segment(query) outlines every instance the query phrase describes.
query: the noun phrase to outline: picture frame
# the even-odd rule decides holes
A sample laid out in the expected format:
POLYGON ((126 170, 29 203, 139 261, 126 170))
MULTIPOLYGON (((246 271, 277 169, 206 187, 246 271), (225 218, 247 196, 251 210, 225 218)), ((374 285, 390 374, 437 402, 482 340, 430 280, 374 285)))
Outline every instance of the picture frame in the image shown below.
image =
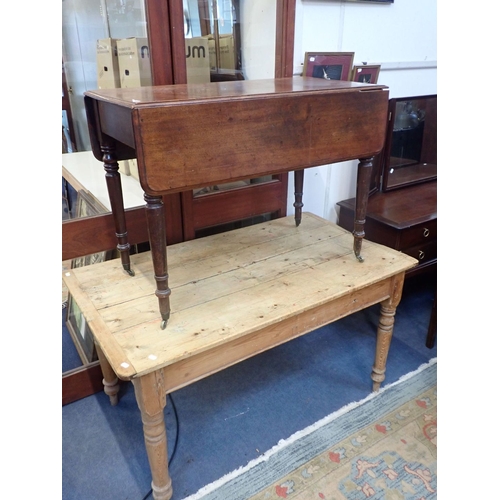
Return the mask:
POLYGON ((352 69, 351 76, 350 80, 354 82, 363 83, 377 84, 381 65, 354 65, 352 69))
POLYGON ((303 77, 307 77, 322 78, 330 80, 334 80, 349 81, 352 69, 354 57, 354 52, 305 52, 303 77))
MULTIPOLYGON (((104 213, 109 212, 109 210, 93 195, 89 191, 81 189, 77 193, 76 205, 75 210, 76 214, 76 218, 80 218, 84 217, 93 216, 104 213)), ((109 260, 113 257, 114 251, 105 251, 72 259, 71 268, 77 268, 109 260)))

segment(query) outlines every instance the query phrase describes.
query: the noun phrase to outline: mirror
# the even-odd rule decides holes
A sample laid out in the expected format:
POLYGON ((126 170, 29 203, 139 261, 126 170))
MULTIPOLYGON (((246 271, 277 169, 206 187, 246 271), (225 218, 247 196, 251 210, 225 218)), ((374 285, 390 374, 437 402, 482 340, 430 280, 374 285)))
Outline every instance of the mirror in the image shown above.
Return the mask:
POLYGON ((384 173, 383 190, 387 191, 409 185, 432 180, 437 178, 437 95, 412 97, 396 98, 389 100, 389 118, 387 138, 384 156, 384 173))
POLYGON ((275 69, 276 1, 262 0, 247 1, 243 0, 183 0, 184 26, 186 45, 186 61, 188 77, 188 83, 250 79, 273 78, 275 69))
MULTIPOLYGON (((275 63, 276 1, 260 0, 249 2, 242 0, 183 0, 184 26, 187 78, 188 83, 218 82, 236 80, 251 80, 274 77, 275 63)), ((208 196, 232 189, 243 188, 253 184, 257 184, 273 181, 272 175, 263 177, 214 186, 209 186, 193 191, 193 197, 208 196)))

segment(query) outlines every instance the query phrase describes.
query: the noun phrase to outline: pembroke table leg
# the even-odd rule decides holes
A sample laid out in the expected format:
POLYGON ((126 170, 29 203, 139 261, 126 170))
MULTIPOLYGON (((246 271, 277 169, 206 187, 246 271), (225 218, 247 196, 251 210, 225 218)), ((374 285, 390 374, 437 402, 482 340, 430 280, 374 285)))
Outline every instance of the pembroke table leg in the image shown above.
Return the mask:
POLYGON ((163 374, 161 370, 132 380, 138 405, 141 412, 146 449, 151 471, 153 496, 154 500, 169 500, 172 496, 173 491, 168 469, 168 462, 167 439, 164 418, 164 409, 166 405, 166 394, 163 388, 163 374))
POLYGON ((295 209, 295 219, 296 227, 300 226, 302 215, 302 209, 303 205, 302 200, 303 194, 303 190, 304 170, 303 169, 294 171, 294 191, 295 201, 293 205, 295 209))
POLYGON ((364 260, 361 254, 362 241, 365 235, 364 228, 365 220, 367 209, 373 161, 373 157, 369 158, 360 159, 357 172, 356 201, 354 227, 353 233, 354 237, 354 252, 357 259, 361 262, 364 260))
POLYGON ((130 258, 130 245, 128 242, 128 236, 126 228, 125 213, 124 209, 123 196, 118 162, 116 161, 115 150, 111 143, 107 144, 103 143, 100 148, 103 154, 103 159, 107 186, 112 212, 114 217, 116 236, 118 240, 117 250, 119 250, 123 268, 129 275, 133 276, 135 272, 131 269, 130 258))
POLYGON ((375 361, 372 370, 371 377, 373 381, 373 392, 379 391, 381 384, 385 378, 386 365, 390 344, 392 339, 396 310, 401 298, 405 275, 404 272, 392 277, 391 282, 392 292, 389 298, 381 302, 381 307, 377 335, 375 361))
POLYGON ((161 196, 152 196, 145 194, 144 198, 146 202, 146 209, 151 251, 157 289, 155 293, 158 298, 161 317, 162 318, 161 329, 165 329, 168 320, 170 316, 170 297, 171 291, 168 285, 167 260, 165 220, 165 212, 163 202, 161 196))
POLYGON ((108 395, 110 399, 111 405, 115 406, 118 402, 119 381, 114 371, 108 361, 98 345, 96 343, 96 351, 100 362, 101 370, 103 374, 103 378, 104 392, 108 395))

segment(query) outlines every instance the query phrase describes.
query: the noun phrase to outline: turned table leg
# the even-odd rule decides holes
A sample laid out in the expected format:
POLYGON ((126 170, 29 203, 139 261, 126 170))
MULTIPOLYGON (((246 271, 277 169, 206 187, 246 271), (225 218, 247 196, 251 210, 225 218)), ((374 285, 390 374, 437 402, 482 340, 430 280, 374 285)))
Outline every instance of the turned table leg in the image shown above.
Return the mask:
POLYGON ((144 198, 146 202, 146 210, 152 258, 157 289, 155 293, 158 298, 160 312, 162 320, 161 329, 165 329, 168 320, 170 316, 170 297, 171 291, 168 285, 167 260, 165 220, 165 212, 163 202, 161 196, 152 196, 145 194, 144 198))
POLYGON ((134 276, 134 272, 131 268, 130 259, 130 245, 128 242, 128 233, 127 235, 122 189, 118 163, 115 156, 115 147, 110 143, 100 145, 103 155, 103 159, 107 186, 110 202, 115 224, 116 236, 118 240, 117 248, 120 253, 121 260, 123 268, 129 275, 134 276))
POLYGON ((164 409, 166 405, 166 395, 163 382, 163 374, 161 370, 132 380, 138 405, 141 412, 146 450, 151 470, 153 498, 157 500, 169 500, 172 496, 172 486, 168 468, 168 460, 167 439, 164 418, 164 409))
POLYGON ((386 364, 391 341, 392 339, 396 310, 401 298, 405 275, 404 271, 391 279, 391 286, 392 292, 390 297, 380 303, 381 307, 377 335, 375 359, 372 371, 371 377, 373 381, 373 392, 379 391, 381 384, 385 378, 386 364))
POLYGON ((100 364, 101 370, 103 374, 103 378, 104 392, 109 396, 112 407, 118 403, 119 381, 115 373, 105 356, 98 345, 96 343, 96 350, 100 364))
POLYGON ((302 169, 300 170, 294 171, 294 192, 295 200, 293 205, 295 209, 295 219, 296 227, 300 226, 302 216, 302 212, 303 202, 302 203, 303 192, 304 170, 302 169))
POLYGON ((364 260, 361 254, 362 241, 365 235, 364 227, 367 209, 373 160, 373 157, 361 159, 359 161, 357 175, 356 196, 355 215, 353 235, 354 237, 354 252, 357 259, 361 262, 364 260))

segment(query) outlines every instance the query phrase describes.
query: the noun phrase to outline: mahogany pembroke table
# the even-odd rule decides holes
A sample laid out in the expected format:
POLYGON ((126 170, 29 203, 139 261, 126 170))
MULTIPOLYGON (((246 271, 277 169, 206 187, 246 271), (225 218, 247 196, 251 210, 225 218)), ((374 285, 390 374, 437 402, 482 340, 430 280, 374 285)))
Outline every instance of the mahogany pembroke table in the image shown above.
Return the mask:
POLYGON ((295 171, 296 225, 300 224, 304 168, 359 158, 354 229, 354 253, 361 260, 361 247, 373 158, 384 145, 388 103, 388 88, 384 86, 310 78, 285 78, 280 79, 100 90, 85 93, 85 103, 93 155, 103 161, 122 263, 125 270, 132 275, 120 180, 117 160, 137 158, 140 182, 144 192, 159 307, 164 329, 170 316, 170 290, 168 282, 164 208, 161 195, 272 174, 295 171))
POLYGON ((388 90, 383 86, 302 78, 261 81, 244 81, 199 85, 183 85, 88 92, 85 97, 94 155, 104 162, 121 259, 70 270, 62 277, 92 331, 104 376, 104 390, 116 405, 119 379, 132 381, 141 415, 147 453, 151 469, 154 500, 169 500, 172 494, 164 416, 167 394, 245 359, 373 304, 381 303, 374 364, 372 370, 373 390, 377 390, 383 380, 396 309, 400 300, 406 270, 415 266, 418 261, 400 252, 365 240, 363 247, 364 263, 360 254, 372 159, 380 150, 384 141, 388 90), (168 247, 170 278, 168 282, 162 194, 296 169, 296 215, 174 245, 168 247), (353 254, 352 234, 334 224, 309 213, 301 214, 302 168, 359 158, 353 254), (129 255, 117 161, 136 157, 147 207, 151 252, 129 255), (156 316, 159 302, 161 319, 156 316))

